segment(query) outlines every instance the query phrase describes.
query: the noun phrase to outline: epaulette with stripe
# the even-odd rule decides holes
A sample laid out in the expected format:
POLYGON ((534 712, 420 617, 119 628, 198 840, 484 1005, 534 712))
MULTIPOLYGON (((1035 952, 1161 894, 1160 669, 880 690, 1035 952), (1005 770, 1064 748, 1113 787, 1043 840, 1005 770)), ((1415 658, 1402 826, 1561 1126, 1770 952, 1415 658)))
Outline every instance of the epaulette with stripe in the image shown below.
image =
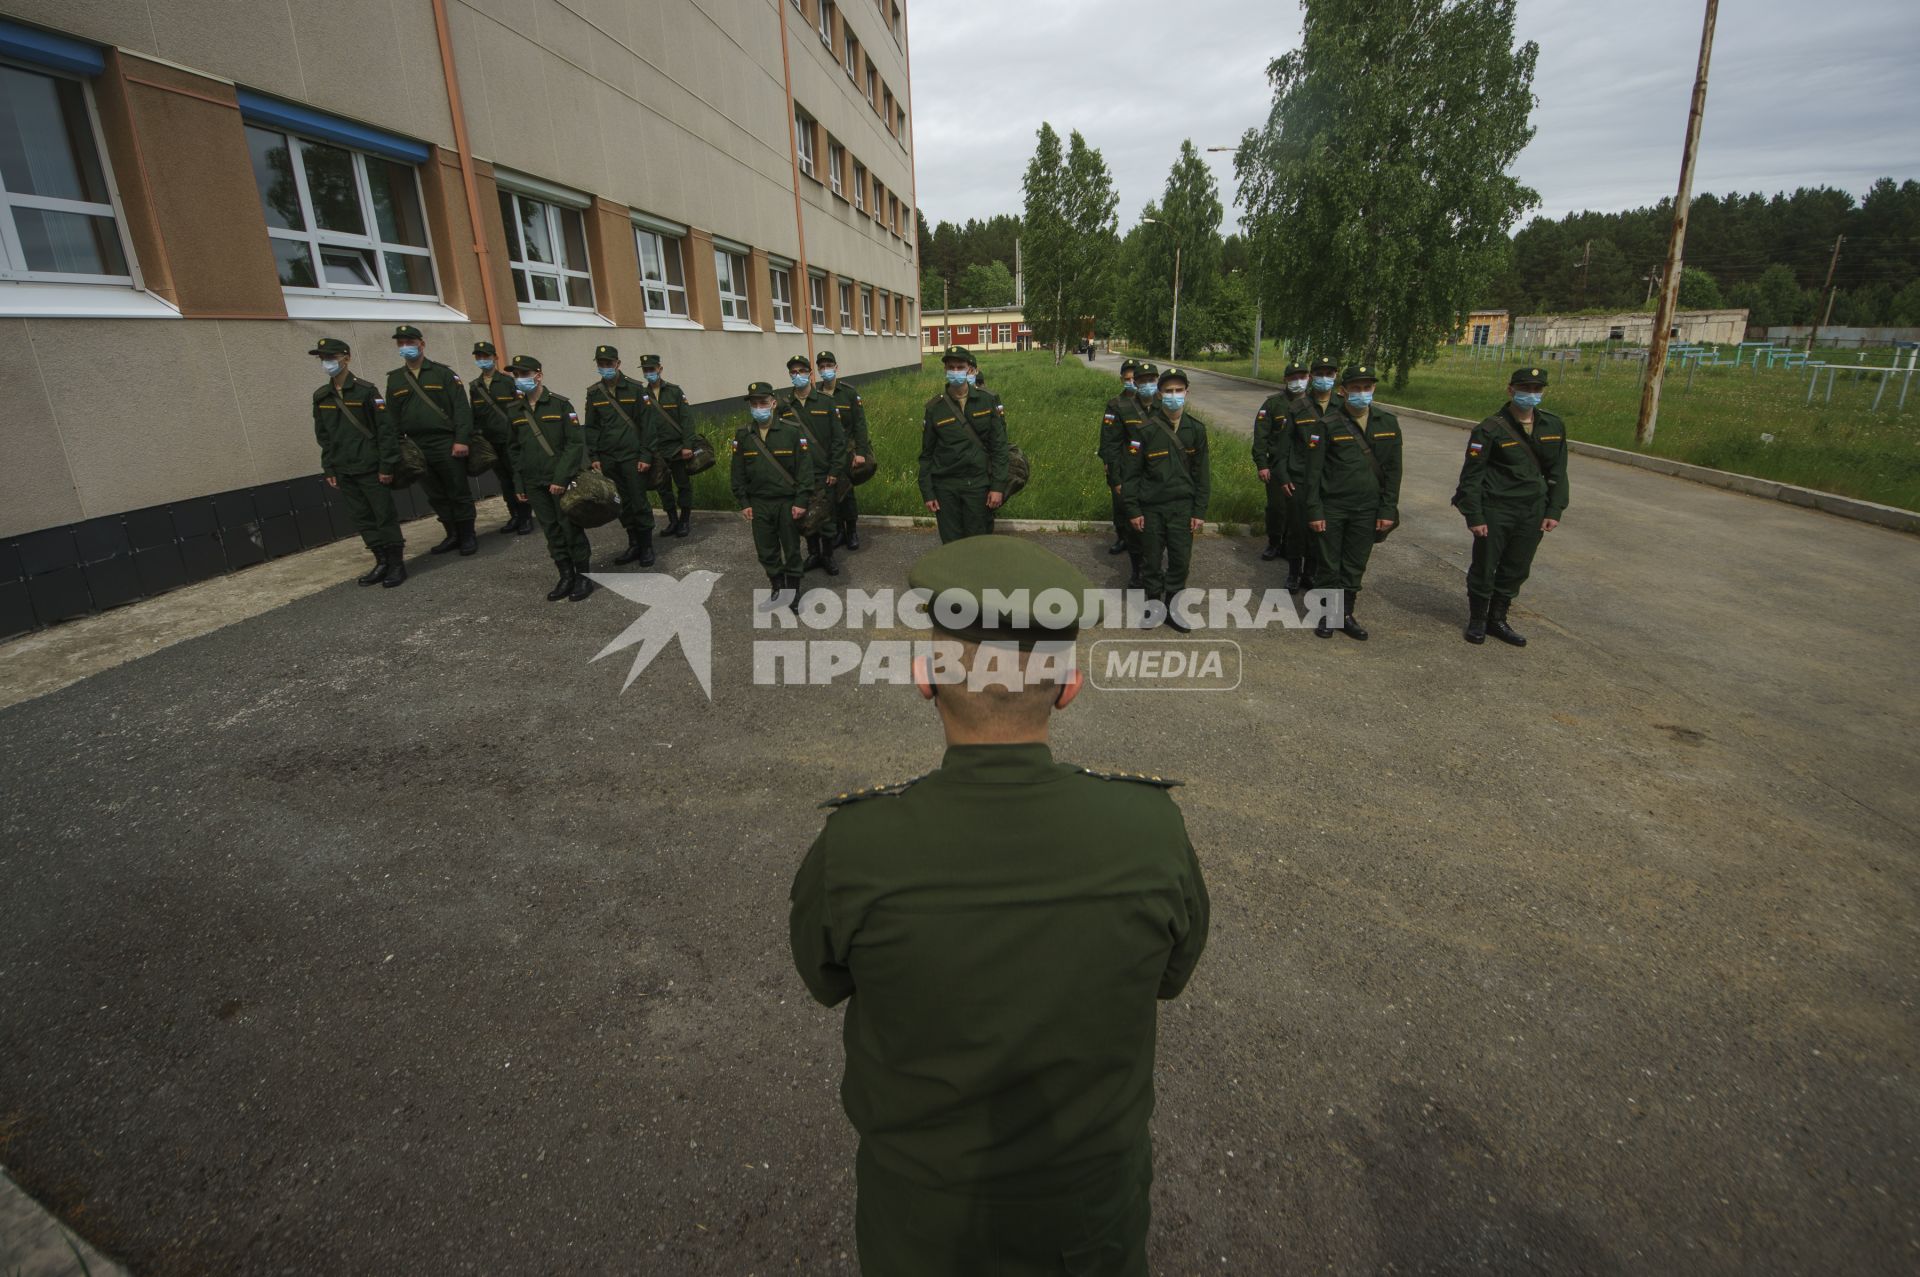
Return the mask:
POLYGON ((1184 781, 1175 778, 1137 773, 1103 771, 1084 767, 1077 767, 1076 770, 1083 774, 1104 780, 1129 781, 1157 787, 1164 789, 1184 785, 1184 781))
POLYGON ((923 775, 890 784, 859 789, 841 793, 818 804, 819 808, 835 808, 866 799, 882 796, 895 796, 902 793, 920 780, 925 779, 923 775))

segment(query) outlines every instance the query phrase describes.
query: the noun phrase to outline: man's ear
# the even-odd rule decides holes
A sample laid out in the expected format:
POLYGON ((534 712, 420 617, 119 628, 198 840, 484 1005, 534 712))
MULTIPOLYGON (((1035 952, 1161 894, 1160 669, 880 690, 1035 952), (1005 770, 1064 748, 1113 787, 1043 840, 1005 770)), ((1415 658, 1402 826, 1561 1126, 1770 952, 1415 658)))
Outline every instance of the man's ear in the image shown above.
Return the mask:
POLYGON ((935 699, 936 689, 931 677, 931 658, 925 654, 912 658, 912 675, 914 683, 923 699, 928 700, 935 699))
POLYGON ((1084 676, 1077 664, 1067 675, 1063 681, 1054 701, 1054 709, 1063 710, 1076 698, 1084 684, 1084 676))

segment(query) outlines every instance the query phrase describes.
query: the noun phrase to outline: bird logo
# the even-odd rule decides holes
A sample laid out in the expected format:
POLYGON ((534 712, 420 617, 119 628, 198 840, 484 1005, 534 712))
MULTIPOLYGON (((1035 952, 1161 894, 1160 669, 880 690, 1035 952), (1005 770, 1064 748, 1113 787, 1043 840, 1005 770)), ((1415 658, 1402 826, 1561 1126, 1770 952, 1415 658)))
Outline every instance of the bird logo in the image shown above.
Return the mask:
POLYGON ((592 658, 589 663, 630 647, 638 647, 621 692, 625 691, 660 653, 678 636, 684 655, 707 697, 711 702, 711 622, 705 604, 721 573, 696 568, 679 579, 664 573, 588 573, 590 579, 647 610, 592 658))

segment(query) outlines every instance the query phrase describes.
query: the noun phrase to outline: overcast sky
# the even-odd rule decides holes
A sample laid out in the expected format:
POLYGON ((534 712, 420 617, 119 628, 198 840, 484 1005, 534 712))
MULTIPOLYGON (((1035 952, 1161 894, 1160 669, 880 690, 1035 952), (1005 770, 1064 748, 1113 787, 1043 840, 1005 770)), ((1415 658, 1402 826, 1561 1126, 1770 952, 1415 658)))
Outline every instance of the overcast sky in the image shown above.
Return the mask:
MULTIPOLYGON (((1299 8, 1288 0, 1193 0, 1173 7, 1160 0, 975 0, 963 5, 921 0, 910 7, 918 201, 930 224, 1022 210, 1021 179, 1042 119, 1065 135, 1075 127, 1102 153, 1116 178, 1122 230, 1158 195, 1183 137, 1200 147, 1233 145, 1269 112, 1268 61, 1300 42, 1299 8)), ((1773 191, 1830 184, 1861 194, 1880 175, 1920 178, 1920 5, 1911 0, 1723 0, 1716 35, 1694 192, 1773 191)), ((1538 41, 1536 136, 1518 161, 1518 176, 1540 193, 1540 215, 1646 206, 1674 193, 1705 0, 1519 0, 1519 38, 1538 41)), ((1231 227, 1236 219, 1231 153, 1209 154, 1231 227)))

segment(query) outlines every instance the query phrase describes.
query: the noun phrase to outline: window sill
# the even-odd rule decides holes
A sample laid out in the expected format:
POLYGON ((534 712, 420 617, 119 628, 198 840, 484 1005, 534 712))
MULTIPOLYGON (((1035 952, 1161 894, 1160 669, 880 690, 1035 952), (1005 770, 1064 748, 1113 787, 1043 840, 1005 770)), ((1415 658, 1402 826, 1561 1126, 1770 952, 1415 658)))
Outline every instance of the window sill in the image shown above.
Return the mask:
POLYGON ((610 328, 615 327, 612 321, 594 311, 558 309, 542 309, 521 304, 519 308, 519 324, 528 327, 571 327, 610 328))
POLYGON ((821 335, 835 335, 835 330, 825 326, 816 324, 813 328, 813 333, 821 335))
POLYGON ((722 325, 722 330, 732 332, 749 332, 758 333, 763 331, 760 327, 750 322, 727 318, 723 318, 722 325))
POLYGON ((289 318, 347 320, 376 320, 400 322, 466 322, 466 315, 431 299, 408 300, 387 298, 327 296, 286 292, 283 295, 289 318))
POLYGON ((801 334, 803 330, 793 324, 780 321, 776 321, 774 328, 775 333, 788 334, 801 334))
POLYGON ((183 318, 178 310, 154 294, 122 285, 55 284, 0 282, 0 316, 24 318, 35 317, 140 318, 172 319, 183 318))
POLYGON ((647 312, 644 316, 644 327, 651 329, 678 329, 696 331, 704 331, 704 325, 687 317, 666 313, 647 312))

